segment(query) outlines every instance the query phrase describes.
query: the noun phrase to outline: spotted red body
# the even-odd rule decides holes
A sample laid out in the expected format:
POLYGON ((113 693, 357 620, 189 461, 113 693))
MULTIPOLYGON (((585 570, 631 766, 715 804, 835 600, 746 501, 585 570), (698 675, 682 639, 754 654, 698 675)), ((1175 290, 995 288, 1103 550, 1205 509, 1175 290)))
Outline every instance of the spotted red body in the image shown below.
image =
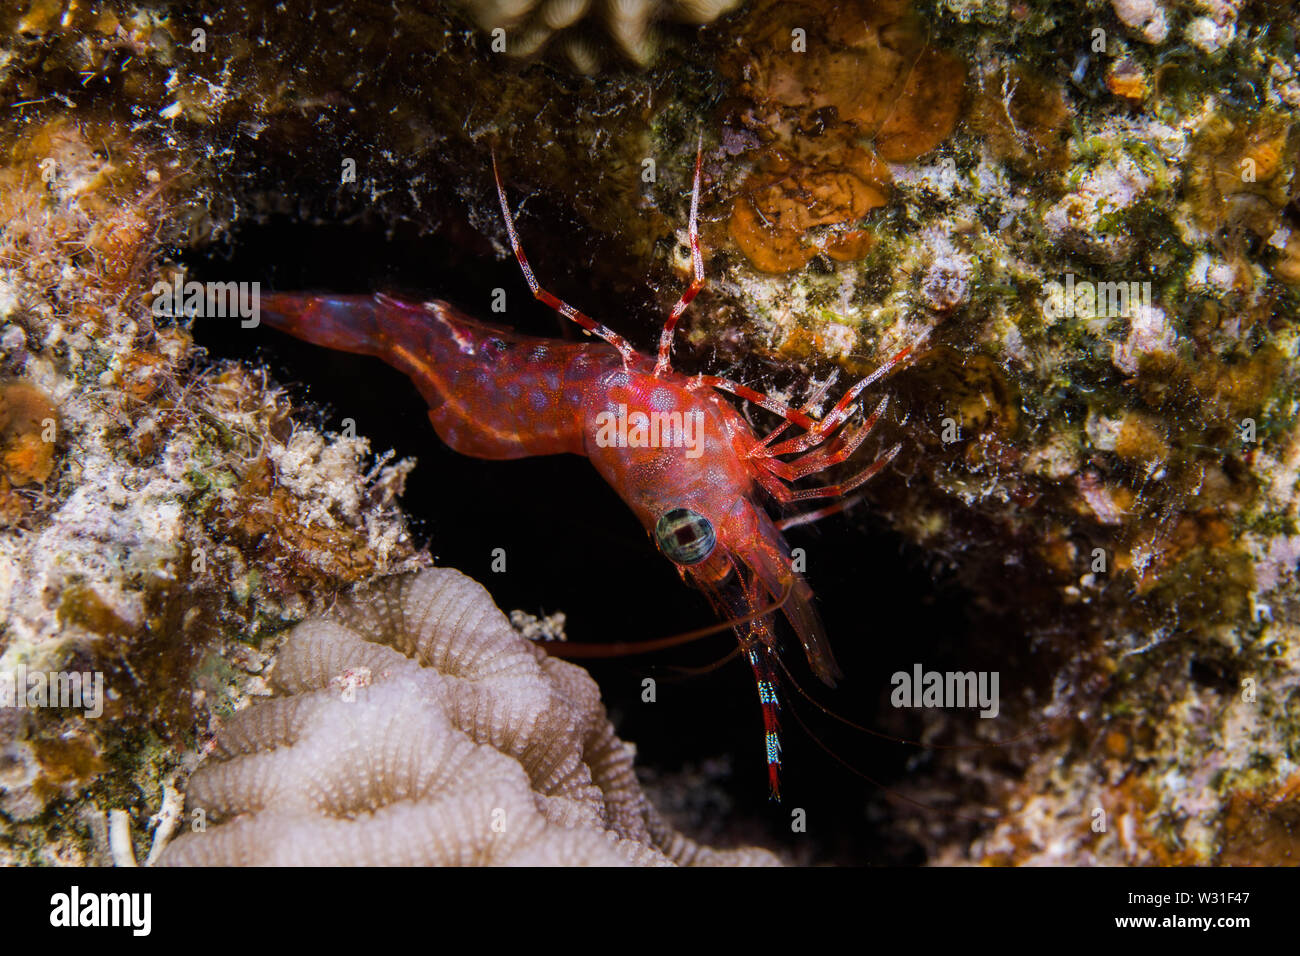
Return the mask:
POLYGON ((670 360, 673 326, 704 282, 696 228, 700 170, 697 158, 690 223, 694 279, 673 310, 661 337, 657 359, 637 351, 624 339, 539 287, 519 243, 499 176, 497 184, 509 238, 532 291, 539 298, 601 339, 578 344, 525 336, 472 318, 443 301, 415 303, 384 296, 341 296, 277 293, 261 297, 261 316, 268 324, 319 345, 380 357, 412 378, 428 404, 430 420, 441 439, 458 453, 492 460, 561 453, 585 455, 628 505, 686 581, 701 590, 724 619, 737 621, 736 636, 757 681, 765 731, 770 792, 779 796, 780 768, 775 612, 778 605, 801 643, 814 674, 831 686, 840 674, 813 605, 811 587, 792 567, 788 544, 760 501, 765 494, 780 503, 842 496, 878 472, 897 453, 897 446, 850 479, 837 485, 795 490, 788 484, 848 459, 884 411, 885 400, 854 429, 841 428, 857 408, 856 396, 909 355, 906 348, 856 385, 820 420, 727 379, 673 372, 670 360), (722 392, 753 401, 786 419, 777 430, 761 438, 722 392), (778 440, 791 425, 805 430, 801 436, 778 440))

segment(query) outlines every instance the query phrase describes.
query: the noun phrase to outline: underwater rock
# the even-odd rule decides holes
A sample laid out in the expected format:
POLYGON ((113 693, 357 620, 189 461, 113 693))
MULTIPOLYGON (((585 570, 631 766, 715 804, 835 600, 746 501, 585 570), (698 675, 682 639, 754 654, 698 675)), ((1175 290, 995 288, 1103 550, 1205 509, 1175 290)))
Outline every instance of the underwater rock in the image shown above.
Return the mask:
POLYGON ((36 484, 44 485, 53 471, 59 431, 57 412, 46 393, 32 385, 19 380, 0 384, 0 524, 10 525, 19 522, 32 508, 31 496, 15 491, 18 487, 36 484))
POLYGON ((251 645, 303 613, 313 588, 420 565, 394 501, 410 463, 371 462, 364 440, 321 436, 313 426, 291 422, 289 402, 260 372, 229 363, 206 362, 183 324, 153 315, 154 285, 178 270, 161 262, 161 246, 206 229, 193 215, 194 181, 179 166, 175 154, 101 111, 73 120, 60 116, 8 116, 0 159, 0 348, 5 383, 0 386, 0 497, 8 520, 0 535, 0 674, 102 676, 103 696, 3 712, 0 728, 0 805, 7 809, 3 858, 11 862, 73 862, 99 859, 77 819, 95 802, 148 816, 214 714, 256 687, 258 677, 226 662, 256 654, 251 645), (275 505, 251 535, 236 527, 264 513, 269 497, 275 505))
POLYGON ((1122 23, 1136 31, 1143 41, 1150 44, 1160 44, 1167 38, 1169 30, 1168 15, 1160 0, 1112 0, 1112 5, 1115 13, 1122 23))
POLYGON ((187 818, 203 813, 206 829, 183 834, 163 852, 161 865, 656 865, 760 865, 778 862, 762 850, 716 851, 698 846, 664 826, 645 799, 632 769, 633 751, 613 734, 596 685, 580 668, 551 657, 517 634, 480 585, 455 570, 437 568, 383 582, 340 600, 328 616, 311 618, 293 628, 276 659, 270 683, 276 695, 229 717, 218 734, 214 751, 191 776, 186 801, 187 818))
POLYGON ((856 225, 870 211, 885 205, 888 173, 872 154, 859 148, 847 147, 841 152, 847 159, 826 164, 791 161, 779 151, 770 152, 745 183, 732 208, 727 232, 753 266, 761 271, 780 274, 803 267, 819 250, 840 261, 861 258, 873 245, 869 234, 854 229, 833 231, 815 241, 809 241, 808 233, 816 227, 856 225))
POLYGON ((771 145, 756 157, 753 168, 732 205, 727 232, 752 265, 765 273, 786 273, 802 267, 821 250, 838 262, 862 258, 874 244, 869 232, 858 229, 868 212, 886 205, 890 175, 885 163, 909 161, 936 148, 951 132, 963 101, 964 67, 957 59, 929 44, 904 3, 768 3, 759 4, 749 22, 756 27, 734 49, 724 67, 738 81, 728 110, 740 124, 771 145), (870 150, 860 143, 870 138, 870 150))
POLYGON ((1131 257, 1134 238, 1116 230, 1106 228, 1106 222, 1114 222, 1117 214, 1133 206, 1143 198, 1154 183, 1154 178, 1141 169, 1131 158, 1124 156, 1113 162, 1103 164, 1090 171, 1074 189, 1044 213, 1043 223, 1052 237, 1094 260, 1117 262, 1131 257))
MULTIPOLYGON (((904 447, 846 523, 888 523, 918 558, 958 578, 972 619, 996 638, 1012 731, 1046 727, 1036 745, 992 758, 933 756, 915 786, 1001 820, 976 832, 956 824, 916 827, 915 843, 928 861, 1202 862, 1262 855, 1294 806, 1298 589, 1300 432, 1296 425, 1300 239, 1296 152, 1300 73, 1285 3, 1114 1, 1100 6, 970 2, 749 4, 642 70, 611 71, 598 82, 501 54, 441 4, 342 5, 323 18, 304 0, 107 7, 42 0, 1 8, 0 373, 47 395, 59 426, 47 479, 11 487, 0 549, 1 668, 23 659, 50 668, 109 662, 113 692, 100 723, 43 713, 3 724, 4 861, 65 862, 98 858, 76 815, 89 804, 129 810, 139 834, 219 718, 266 691, 263 669, 281 629, 343 586, 421 564, 397 501, 410 463, 372 460, 365 439, 331 435, 270 382, 267 368, 217 361, 195 349, 185 322, 154 321, 148 291, 176 270, 164 256, 239 249, 236 226, 331 224, 359 244, 434 232, 462 257, 415 280, 431 296, 444 276, 509 255, 490 177, 493 146, 539 276, 642 346, 653 341, 650 299, 668 309, 682 290, 682 242, 697 135, 705 139, 701 226, 708 281, 679 326, 681 367, 740 375, 799 404, 835 375, 861 375, 927 330, 931 350, 880 387, 893 398, 881 441, 904 447), (1096 807, 1127 823, 1093 835, 1096 807), (356 182, 340 182, 344 161, 356 161, 356 182)), ((302 253, 277 247, 267 273, 292 276, 302 253)), ((30 478, 46 466, 29 439, 13 460, 30 478)), ((854 573, 859 550, 824 557, 854 573)), ((863 572, 863 614, 876 595, 863 572)))
POLYGON ((1130 59, 1126 58, 1113 61, 1106 71, 1106 87, 1115 95, 1132 104, 1141 104, 1150 94, 1151 90, 1147 75, 1141 65, 1130 59))
POLYGON ((991 68, 978 74, 978 90, 971 107, 969 119, 972 128, 982 139, 984 145, 997 157, 1019 171, 1027 174, 1058 171, 1066 165, 1069 155, 1069 110, 1062 85, 1051 81, 1020 63, 1010 67, 991 68))
POLYGON ((1300 156, 1300 128, 1290 116, 1265 114, 1249 118, 1217 113, 1196 132, 1188 159, 1186 179, 1186 201, 1196 225, 1208 232, 1223 232, 1227 246, 1240 248, 1247 234, 1266 239, 1281 225, 1282 211, 1296 191, 1295 172, 1300 156))

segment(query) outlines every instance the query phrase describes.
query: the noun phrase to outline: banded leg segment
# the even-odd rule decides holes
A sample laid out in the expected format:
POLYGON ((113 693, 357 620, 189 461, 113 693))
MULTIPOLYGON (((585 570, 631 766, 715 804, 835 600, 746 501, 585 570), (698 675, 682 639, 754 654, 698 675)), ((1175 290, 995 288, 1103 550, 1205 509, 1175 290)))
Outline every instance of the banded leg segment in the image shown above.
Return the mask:
POLYGON ((753 403, 783 418, 788 422, 806 430, 811 429, 817 424, 817 420, 810 417, 807 413, 781 402, 742 384, 721 377, 708 375, 698 375, 691 378, 691 386, 714 388, 728 392, 753 403))
POLYGON ((775 522, 778 530, 784 532, 792 528, 817 522, 824 518, 847 510, 863 501, 863 492, 843 499, 832 504, 813 510, 781 519, 775 522))
POLYGON ((894 445, 883 455, 870 465, 847 480, 836 484, 808 489, 789 489, 775 481, 775 491, 764 482, 764 487, 773 491, 773 495, 780 503, 784 504, 820 498, 833 498, 845 495, 857 488, 873 477, 889 464, 901 449, 901 445, 894 445))
MULTIPOLYGON (((806 434, 780 444, 781 451, 772 450, 772 454, 785 454, 806 451, 823 441, 831 431, 852 414, 854 401, 861 392, 890 373, 910 356, 924 341, 924 337, 899 351, 873 372, 853 385, 823 418, 806 427, 806 434)), ((778 429, 763 439, 762 444, 769 445, 783 430, 778 429)))
POLYGON ((504 220, 511 245, 526 281, 534 297, 591 333, 600 337, 618 350, 626 363, 634 362, 637 354, 632 345, 624 338, 557 297, 541 286, 533 273, 520 243, 494 155, 492 159, 494 176, 504 220))
POLYGON ((775 456, 791 453, 791 449, 784 449, 786 443, 769 450, 767 456, 773 465, 783 465, 791 472, 790 477, 782 472, 781 476, 791 480, 803 477, 847 460, 865 439, 887 408, 889 399, 886 395, 860 426, 848 433, 842 430, 823 445, 790 462, 776 462, 775 456))

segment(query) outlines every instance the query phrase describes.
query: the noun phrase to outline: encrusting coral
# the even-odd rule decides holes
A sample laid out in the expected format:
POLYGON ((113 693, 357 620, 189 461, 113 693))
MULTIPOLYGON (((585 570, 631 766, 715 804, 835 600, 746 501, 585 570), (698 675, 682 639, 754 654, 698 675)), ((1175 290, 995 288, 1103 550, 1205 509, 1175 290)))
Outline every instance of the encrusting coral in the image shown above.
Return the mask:
POLYGON ((763 3, 755 16, 759 29, 729 55, 723 68, 737 80, 733 123, 765 144, 731 209, 727 234, 757 270, 780 274, 803 268, 820 250, 839 262, 863 258, 875 244, 870 232, 859 227, 869 212, 886 205, 891 179, 886 162, 907 162, 934 149, 951 133, 963 99, 964 64, 931 44, 905 2, 824 4, 810 3, 763 3))
POLYGON ((392 865, 583 864, 770 864, 777 859, 763 850, 714 851, 674 833, 656 817, 635 779, 632 749, 614 735, 594 682, 578 667, 550 657, 518 634, 481 586, 456 570, 438 568, 389 579, 342 599, 329 616, 313 617, 293 629, 277 659, 270 682, 278 695, 235 714, 220 730, 215 751, 190 779, 186 815, 207 825, 178 838, 161 856, 162 865, 328 864, 392 865))

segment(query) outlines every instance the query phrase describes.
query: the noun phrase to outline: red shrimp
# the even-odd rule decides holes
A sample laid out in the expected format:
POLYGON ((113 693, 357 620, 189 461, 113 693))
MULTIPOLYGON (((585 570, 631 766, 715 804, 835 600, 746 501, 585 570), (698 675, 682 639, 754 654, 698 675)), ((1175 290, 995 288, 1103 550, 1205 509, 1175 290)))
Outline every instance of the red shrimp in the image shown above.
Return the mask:
POLYGON ((701 160, 697 155, 689 221, 693 279, 667 317, 654 359, 636 350, 625 339, 548 292, 536 280, 519 241, 495 161, 493 167, 507 235, 533 295, 601 340, 577 344, 526 336, 471 318, 444 301, 409 302, 383 295, 263 294, 259 315, 272 326, 319 345, 381 358, 410 377, 426 400, 434 430, 449 447, 462 454, 491 460, 564 453, 586 456, 632 510, 685 581, 703 592, 721 618, 731 622, 757 682, 764 726, 770 795, 779 799, 781 759, 778 716, 775 608, 780 607, 801 643, 813 672, 830 687, 841 674, 812 603, 812 589, 792 567, 789 546, 759 500, 762 492, 781 504, 846 495, 880 471, 900 450, 897 445, 849 479, 834 485, 795 490, 786 485, 850 458, 885 411, 887 397, 855 428, 840 429, 857 409, 857 396, 905 359, 916 345, 907 347, 853 387, 820 419, 737 383, 710 375, 687 375, 672 371, 670 359, 675 324, 705 283, 697 230, 701 160), (762 438, 720 391, 752 402, 786 419, 779 428, 762 438), (791 424, 804 434, 777 441, 791 424))

